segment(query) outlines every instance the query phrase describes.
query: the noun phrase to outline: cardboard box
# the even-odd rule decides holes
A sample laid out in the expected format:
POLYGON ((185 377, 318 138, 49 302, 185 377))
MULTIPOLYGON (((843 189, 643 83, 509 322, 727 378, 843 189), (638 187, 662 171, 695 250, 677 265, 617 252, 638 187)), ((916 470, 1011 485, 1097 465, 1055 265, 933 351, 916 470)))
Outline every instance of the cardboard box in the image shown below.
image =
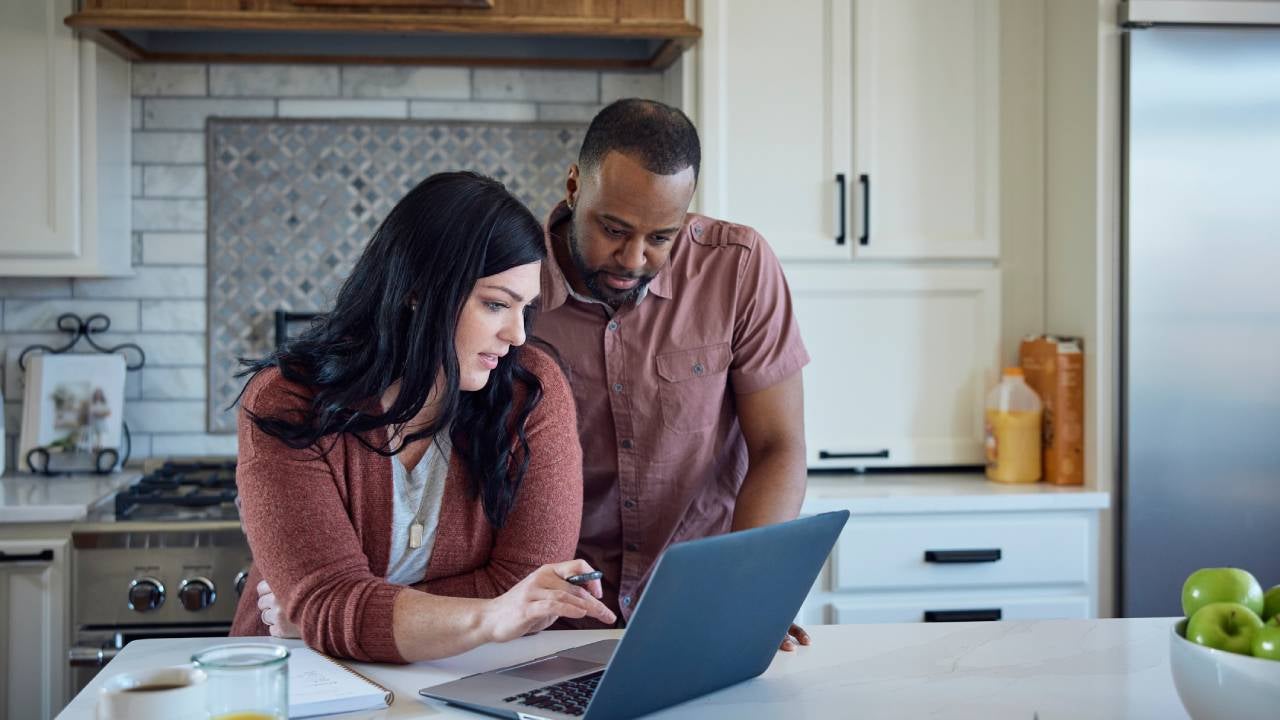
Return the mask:
POLYGON ((1084 358, 1081 341, 1077 338, 1046 335, 1025 338, 1020 345, 1019 358, 1027 383, 1040 397, 1044 407, 1042 433, 1043 463, 1043 477, 1046 482, 1061 485, 1084 485, 1084 358))

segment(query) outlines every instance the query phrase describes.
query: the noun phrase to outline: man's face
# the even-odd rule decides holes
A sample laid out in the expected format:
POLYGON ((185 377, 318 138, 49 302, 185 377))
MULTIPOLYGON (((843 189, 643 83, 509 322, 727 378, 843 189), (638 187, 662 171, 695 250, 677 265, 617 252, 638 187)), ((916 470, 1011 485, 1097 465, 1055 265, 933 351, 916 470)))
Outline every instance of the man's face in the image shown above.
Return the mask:
POLYGON ((672 175, 654 174, 623 153, 609 152, 594 171, 580 175, 578 165, 571 167, 567 186, 569 203, 573 210, 567 244, 577 277, 569 280, 576 290, 588 293, 616 308, 637 298, 654 276, 666 263, 693 196, 696 182, 692 166, 672 175))

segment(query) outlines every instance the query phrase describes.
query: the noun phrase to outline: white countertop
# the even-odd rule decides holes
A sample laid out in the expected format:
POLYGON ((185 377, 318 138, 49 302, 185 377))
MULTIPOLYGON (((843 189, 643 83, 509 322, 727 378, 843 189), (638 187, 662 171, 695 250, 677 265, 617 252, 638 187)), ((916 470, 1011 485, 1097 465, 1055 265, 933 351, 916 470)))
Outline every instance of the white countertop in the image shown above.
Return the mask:
POLYGON ((802 512, 808 514, 845 509, 854 514, 876 514, 930 512, 970 512, 1094 510, 1110 507, 1110 497, 1108 493, 1077 486, 1057 486, 1041 482, 1025 484, 1008 484, 989 481, 979 472, 954 472, 950 473, 886 473, 810 474, 802 512))
MULTIPOLYGON (((669 709, 650 717, 749 720, 771 718, 857 718, 861 720, 916 718, 1002 720, 1187 719, 1172 683, 1168 657, 1169 635, 1175 619, 1009 621, 992 623, 809 626, 815 644, 793 654, 780 652, 763 676, 669 709)), ((541 633, 501 645, 490 645, 445 661, 399 666, 352 663, 353 667, 396 692, 394 705, 385 710, 341 718, 480 718, 485 717, 419 697, 418 688, 522 661, 606 637, 616 637, 620 631, 562 631, 541 633)), ((92 720, 98 688, 106 678, 121 672, 186 662, 195 650, 226 641, 218 639, 139 640, 128 645, 58 717, 67 720, 92 720)))
POLYGON ((66 522, 84 519, 93 507, 122 487, 135 481, 142 475, 134 470, 103 475, 93 474, 59 475, 49 476, 25 473, 10 473, 0 478, 0 523, 66 522))

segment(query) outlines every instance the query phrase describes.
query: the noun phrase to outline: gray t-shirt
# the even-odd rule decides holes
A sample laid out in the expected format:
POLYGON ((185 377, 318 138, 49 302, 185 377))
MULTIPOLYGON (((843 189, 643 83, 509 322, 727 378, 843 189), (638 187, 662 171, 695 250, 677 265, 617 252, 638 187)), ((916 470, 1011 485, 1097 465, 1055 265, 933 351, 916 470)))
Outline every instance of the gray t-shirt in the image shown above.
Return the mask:
POLYGON ((389 457, 392 466, 394 495, 393 518, 387 580, 393 584, 409 585, 419 582, 424 578, 436 536, 440 511, 451 455, 451 442, 446 432, 435 438, 427 451, 411 472, 407 471, 398 456, 389 457), (410 545, 413 524, 422 524, 421 543, 416 549, 410 545))

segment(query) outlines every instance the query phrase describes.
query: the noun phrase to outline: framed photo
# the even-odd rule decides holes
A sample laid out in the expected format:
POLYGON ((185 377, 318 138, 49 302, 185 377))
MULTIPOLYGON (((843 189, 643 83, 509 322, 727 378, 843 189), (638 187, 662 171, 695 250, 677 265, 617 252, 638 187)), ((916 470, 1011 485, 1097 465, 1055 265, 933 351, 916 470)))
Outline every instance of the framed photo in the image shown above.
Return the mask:
POLYGON ((27 457, 31 449, 42 448, 49 453, 49 466, 70 470, 78 468, 93 469, 98 455, 103 450, 119 451, 122 440, 126 362, 120 354, 69 354, 36 354, 27 358, 21 435, 15 465, 19 470, 28 470, 27 457))

